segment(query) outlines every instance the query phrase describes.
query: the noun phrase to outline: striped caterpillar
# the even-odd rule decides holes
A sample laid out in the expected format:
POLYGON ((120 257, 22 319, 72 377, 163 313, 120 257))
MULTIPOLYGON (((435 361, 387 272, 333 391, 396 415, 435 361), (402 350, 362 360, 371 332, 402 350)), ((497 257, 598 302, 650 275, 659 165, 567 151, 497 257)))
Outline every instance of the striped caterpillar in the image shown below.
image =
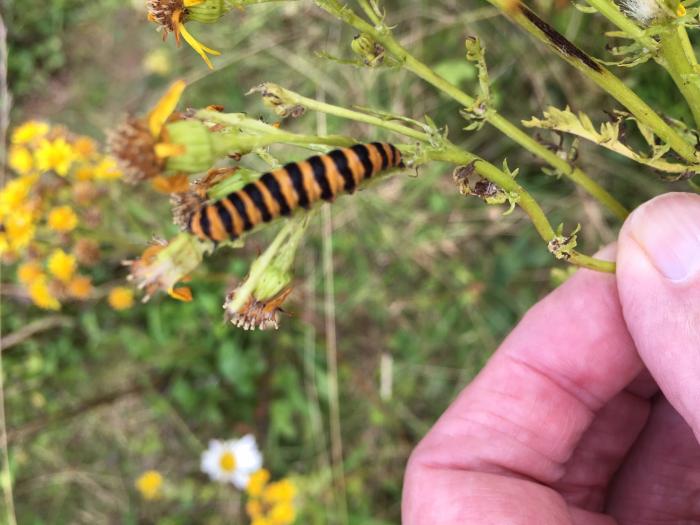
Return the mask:
POLYGON ((360 144, 332 151, 327 154, 313 156, 303 161, 290 163, 283 167, 264 174, 260 178, 214 203, 201 207, 191 214, 187 222, 187 230, 201 239, 217 242, 236 239, 244 232, 248 231, 263 222, 268 222, 280 216, 287 216, 300 206, 306 209, 319 200, 332 201, 339 192, 352 193, 358 184, 384 170, 404 166, 400 151, 390 143, 360 144))

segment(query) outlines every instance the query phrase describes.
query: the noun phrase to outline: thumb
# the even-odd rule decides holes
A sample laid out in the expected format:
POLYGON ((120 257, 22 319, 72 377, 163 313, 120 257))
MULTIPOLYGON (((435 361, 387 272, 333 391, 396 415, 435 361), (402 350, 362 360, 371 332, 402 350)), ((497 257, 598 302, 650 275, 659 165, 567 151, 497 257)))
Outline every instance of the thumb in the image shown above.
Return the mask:
POLYGON ((642 359, 668 400, 694 430, 696 438, 700 437, 700 195, 680 193, 669 193, 651 200, 633 212, 624 225, 619 238, 617 280, 624 318, 642 359))

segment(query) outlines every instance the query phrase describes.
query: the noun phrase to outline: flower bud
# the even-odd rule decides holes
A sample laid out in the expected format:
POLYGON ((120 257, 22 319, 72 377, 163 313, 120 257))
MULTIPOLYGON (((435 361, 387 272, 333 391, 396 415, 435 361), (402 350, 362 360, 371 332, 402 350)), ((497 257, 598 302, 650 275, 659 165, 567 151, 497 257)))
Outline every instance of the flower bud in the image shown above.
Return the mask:
POLYGON ((383 46, 377 42, 368 34, 362 33, 363 34, 356 35, 351 43, 351 48, 355 54, 361 57, 366 65, 372 67, 377 67, 383 62, 385 54, 385 50, 383 46))

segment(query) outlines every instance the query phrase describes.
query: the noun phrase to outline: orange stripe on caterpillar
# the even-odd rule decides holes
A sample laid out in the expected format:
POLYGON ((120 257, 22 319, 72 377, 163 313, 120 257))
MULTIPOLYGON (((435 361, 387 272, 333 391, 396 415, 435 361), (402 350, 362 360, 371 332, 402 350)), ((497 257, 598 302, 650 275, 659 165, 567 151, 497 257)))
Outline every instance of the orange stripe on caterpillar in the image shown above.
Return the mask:
POLYGON ((283 167, 264 174, 257 180, 230 194, 219 201, 196 210, 189 218, 187 230, 201 239, 219 242, 227 238, 232 240, 263 222, 268 222, 280 216, 288 216, 298 207, 308 208, 319 200, 333 201, 336 195, 341 192, 352 193, 361 182, 385 170, 404 166, 400 151, 390 143, 370 143, 334 150, 325 155, 317 155, 300 162, 289 163, 283 167))

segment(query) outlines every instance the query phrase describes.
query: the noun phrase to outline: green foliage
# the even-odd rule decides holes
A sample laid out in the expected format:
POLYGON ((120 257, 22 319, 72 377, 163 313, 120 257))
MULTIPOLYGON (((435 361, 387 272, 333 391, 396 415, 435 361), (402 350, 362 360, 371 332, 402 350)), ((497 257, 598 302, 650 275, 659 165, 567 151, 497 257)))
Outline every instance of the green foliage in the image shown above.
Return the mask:
MULTIPOLYGON (((434 164, 416 174, 379 182, 333 205, 333 238, 323 235, 320 216, 315 218, 297 259, 295 288, 279 331, 246 333, 222 322, 222 289, 244 278, 251 262, 271 241, 266 233, 248 237, 244 250, 221 250, 191 275, 195 301, 186 304, 161 296, 125 312, 113 312, 104 301, 65 309, 66 325, 33 336, 3 353, 5 392, 18 521, 31 524, 100 523, 215 524, 241 522, 243 512, 231 489, 210 484, 199 471, 199 456, 209 440, 255 433, 274 476, 294 475, 302 494, 300 523, 321 524, 339 522, 330 466, 330 425, 327 323, 335 321, 342 438, 349 524, 398 523, 402 474, 409 452, 522 315, 542 295, 569 276, 569 269, 550 272, 553 259, 519 211, 503 217, 506 206, 486 206, 476 197, 458 195, 446 165, 434 164), (170 486, 166 501, 150 503, 140 500, 132 481, 147 468, 160 469, 170 486), (330 319, 323 249, 333 243, 334 319, 330 319), (392 362, 392 375, 383 377, 382 360, 392 362), (390 382, 390 395, 381 394, 381 381, 390 382)), ((321 94, 330 101, 400 112, 420 121, 427 112, 458 143, 498 165, 507 156, 514 170, 504 169, 548 205, 553 225, 566 221, 567 229, 559 232, 559 254, 578 244, 592 250, 614 237, 612 221, 578 205, 581 197, 567 180, 541 176, 541 164, 487 125, 477 133, 463 133, 462 107, 404 72, 381 66, 364 71, 312 56, 311 50, 349 57, 352 32, 335 27, 329 40, 328 21, 301 6, 257 6, 228 16, 228 28, 213 27, 206 41, 225 50, 221 70, 210 75, 189 51, 171 55, 173 72, 195 79, 184 103, 195 108, 215 103, 272 122, 275 117, 254 97, 243 96, 252 86, 271 80, 310 96, 321 94), (570 225, 595 221, 597 229, 570 232, 570 225)), ((57 95, 45 87, 66 77, 80 83, 84 96, 62 118, 96 128, 112 126, 126 106, 144 108, 168 80, 141 69, 142 41, 156 49, 164 45, 139 12, 116 0, 98 2, 15 0, 3 14, 10 29, 10 76, 19 114, 36 110, 23 102, 57 95), (112 23, 115 12, 140 30, 124 35, 112 23), (112 38, 130 61, 111 64, 112 38), (104 39, 82 39, 97 26, 104 39)), ((479 21, 469 18, 483 6, 469 1, 459 8, 428 1, 387 3, 395 18, 413 20, 418 12, 431 12, 408 26, 406 40, 421 39, 420 56, 447 80, 474 94, 486 70, 464 59, 464 34, 479 34, 487 49, 490 79, 489 105, 515 121, 540 113, 543 105, 607 108, 602 95, 580 85, 560 62, 545 63, 526 37, 491 15, 479 21)), ((129 251, 137 257, 152 235, 172 236, 167 200, 145 189, 124 189, 112 198, 124 206, 132 222, 115 226, 130 239, 129 251)), ((661 190, 659 180, 642 177, 636 164, 583 143, 580 155, 609 189, 630 208, 661 190)), ((678 119, 685 114, 671 82, 645 66, 624 73, 640 95, 678 119)), ((329 133, 348 133, 371 140, 387 138, 369 127, 309 114, 282 127, 305 134, 325 125, 329 133)), ((583 49, 602 49, 603 22, 564 11, 553 16, 560 29, 576 34, 583 49)), ((4 296, 1 318, 5 334, 21 330, 29 320, 46 317, 21 298, 4 296)), ((301 159, 308 151, 277 147, 271 151, 280 159, 301 159)), ((115 261, 105 277, 121 283, 127 272, 115 261)), ((577 131, 601 133, 572 113, 577 131)), ((261 168, 261 162, 246 159, 248 167, 261 168)), ((515 201, 512 195, 499 194, 503 203, 515 201)))

